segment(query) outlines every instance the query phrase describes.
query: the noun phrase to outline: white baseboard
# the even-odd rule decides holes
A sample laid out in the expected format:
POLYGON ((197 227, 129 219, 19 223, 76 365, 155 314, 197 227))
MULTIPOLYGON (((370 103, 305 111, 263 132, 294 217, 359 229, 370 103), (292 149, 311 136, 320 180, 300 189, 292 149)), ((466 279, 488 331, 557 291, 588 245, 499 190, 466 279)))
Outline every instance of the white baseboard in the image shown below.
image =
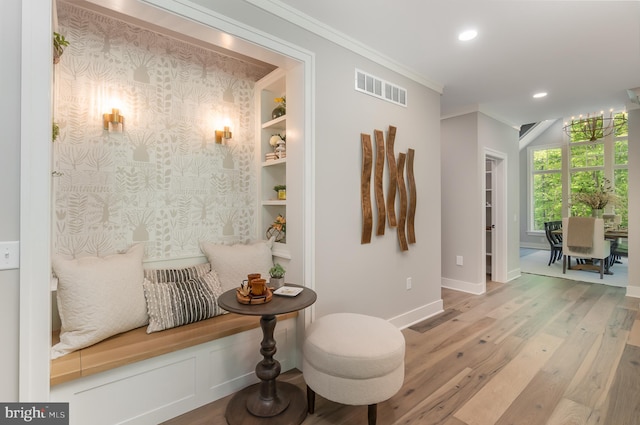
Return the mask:
POLYGON ((521 242, 520 244, 520 248, 538 249, 545 250, 549 250, 549 243, 543 244, 531 242, 521 242))
POLYGON ((431 303, 420 307, 389 319, 389 322, 400 329, 406 328, 433 316, 442 312, 443 310, 443 301, 441 299, 431 303))
POLYGON ((517 278, 521 277, 521 270, 522 269, 518 268, 508 272, 507 277, 507 282, 511 281, 517 278))
POLYGON ((441 286, 446 288, 460 291, 470 293, 476 295, 484 294, 486 291, 486 282, 475 283, 456 280, 452 279, 442 278, 442 282, 441 286))
POLYGON ((640 286, 636 286, 629 285, 626 289, 626 296, 636 298, 640 298, 640 286))

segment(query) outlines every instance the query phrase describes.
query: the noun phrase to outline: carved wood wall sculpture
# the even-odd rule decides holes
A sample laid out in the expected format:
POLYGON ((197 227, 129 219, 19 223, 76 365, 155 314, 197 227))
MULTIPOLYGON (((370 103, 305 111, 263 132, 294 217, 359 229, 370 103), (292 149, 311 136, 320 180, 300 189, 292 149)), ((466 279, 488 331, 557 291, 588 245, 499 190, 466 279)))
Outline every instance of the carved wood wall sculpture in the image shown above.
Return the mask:
MULTIPOLYGON (((414 163, 415 153, 414 149, 408 149, 407 153, 399 153, 396 161, 394 150, 396 127, 389 125, 386 147, 382 130, 374 130, 376 155, 375 162, 374 189, 377 212, 376 236, 384 235, 386 218, 390 227, 396 227, 398 239, 401 251, 408 251, 408 245, 416 243, 415 226, 415 219, 417 200, 417 192, 414 171, 414 163), (383 187, 383 180, 385 156, 389 169, 389 175, 386 202, 383 187), (395 210, 396 198, 398 192, 399 208, 397 215, 395 210)), ((362 229, 361 244, 370 243, 373 227, 373 217, 371 193, 371 178, 373 163, 373 148, 370 134, 361 133, 362 155, 361 192, 362 214, 362 229)))
POLYGON ((405 229, 407 214, 407 190, 404 178, 404 170, 406 155, 405 153, 399 153, 397 163, 397 186, 399 195, 400 209, 398 213, 397 226, 397 233, 399 245, 401 250, 404 251, 408 250, 408 245, 406 237, 405 229))
POLYGON ((375 130, 376 154, 375 169, 374 186, 375 198, 377 209, 377 221, 376 234, 377 236, 384 235, 385 231, 386 218, 385 203, 383 187, 383 178, 385 154, 385 148, 383 131, 375 130))
POLYGON ((409 189, 409 205, 407 221, 407 230, 408 242, 412 244, 416 243, 415 228, 415 219, 417 196, 417 191, 414 173, 414 159, 415 153, 414 149, 409 148, 407 152, 407 159, 406 170, 409 189))
POLYGON ((371 196, 370 191, 372 167, 372 153, 371 138, 369 134, 361 134, 362 156, 361 189, 362 219, 362 226, 361 244, 371 243, 371 239, 373 220, 372 215, 371 196))
POLYGON ((389 181, 387 195, 387 199, 386 208, 390 227, 395 227, 397 223, 396 224, 395 206, 397 179, 396 160, 395 162, 394 146, 396 131, 396 127, 392 126, 389 126, 388 137, 386 149, 387 163, 389 167, 389 181))

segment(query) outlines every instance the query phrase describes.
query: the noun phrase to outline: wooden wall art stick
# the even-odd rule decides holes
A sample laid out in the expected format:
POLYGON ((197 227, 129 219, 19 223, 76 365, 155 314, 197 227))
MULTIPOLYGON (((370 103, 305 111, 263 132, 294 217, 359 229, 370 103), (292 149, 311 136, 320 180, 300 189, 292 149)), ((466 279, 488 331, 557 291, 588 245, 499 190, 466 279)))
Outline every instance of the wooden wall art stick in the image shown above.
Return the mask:
POLYGON ((407 230, 408 242, 412 244, 416 243, 415 226, 415 219, 417 196, 417 192, 414 171, 414 162, 415 150, 410 148, 407 153, 407 182, 409 189, 409 205, 407 221, 407 230))
POLYGON ((374 181, 374 190, 377 209, 377 221, 376 234, 377 236, 384 235, 385 232, 386 216, 385 204, 383 186, 383 178, 385 155, 384 137, 383 132, 379 130, 375 130, 376 153, 374 181))
POLYGON ((371 195, 370 191, 372 167, 372 155, 371 136, 368 134, 361 134, 362 154, 361 194, 362 214, 362 229, 361 244, 370 243, 371 239, 373 221, 372 216, 371 195))
POLYGON ((386 149, 386 153, 389 170, 389 180, 386 204, 387 214, 390 227, 395 227, 396 225, 395 205, 397 181, 397 169, 394 151, 394 146, 396 131, 396 127, 392 126, 389 126, 386 149))
POLYGON ((404 153, 399 153, 397 165, 397 181, 400 203, 400 210, 398 214, 397 232, 399 244, 402 251, 408 251, 408 245, 406 237, 405 230, 407 211, 407 190, 404 179, 404 169, 406 154, 404 153))

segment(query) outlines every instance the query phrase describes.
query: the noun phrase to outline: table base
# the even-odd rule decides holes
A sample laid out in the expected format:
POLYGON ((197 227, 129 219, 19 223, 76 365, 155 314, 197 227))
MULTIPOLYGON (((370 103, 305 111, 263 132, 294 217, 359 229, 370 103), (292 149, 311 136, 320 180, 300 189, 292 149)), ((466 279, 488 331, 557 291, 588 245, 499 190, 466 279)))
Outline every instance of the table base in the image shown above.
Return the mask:
POLYGON ((278 414, 270 417, 259 417, 251 414, 247 408, 247 402, 260 392, 260 383, 252 385, 240 391, 232 397, 227 406, 225 417, 229 425, 298 425, 303 422, 307 414, 307 409, 306 398, 303 391, 295 385, 285 382, 277 381, 277 391, 278 397, 282 400, 288 400, 288 407, 278 414))

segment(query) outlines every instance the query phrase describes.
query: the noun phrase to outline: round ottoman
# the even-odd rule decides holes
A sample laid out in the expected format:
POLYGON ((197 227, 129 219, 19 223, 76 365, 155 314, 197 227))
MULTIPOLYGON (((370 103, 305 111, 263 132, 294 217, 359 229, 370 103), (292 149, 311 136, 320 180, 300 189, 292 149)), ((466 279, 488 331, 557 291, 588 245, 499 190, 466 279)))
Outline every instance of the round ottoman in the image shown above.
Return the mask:
POLYGON ((377 416, 377 404, 390 398, 401 388, 404 378, 405 339, 400 330, 385 320, 375 317, 351 313, 337 313, 324 316, 316 320, 307 328, 303 349, 303 376, 307 385, 308 405, 309 413, 314 413, 316 393, 329 400, 347 405, 368 405, 369 425, 375 424, 377 416))

